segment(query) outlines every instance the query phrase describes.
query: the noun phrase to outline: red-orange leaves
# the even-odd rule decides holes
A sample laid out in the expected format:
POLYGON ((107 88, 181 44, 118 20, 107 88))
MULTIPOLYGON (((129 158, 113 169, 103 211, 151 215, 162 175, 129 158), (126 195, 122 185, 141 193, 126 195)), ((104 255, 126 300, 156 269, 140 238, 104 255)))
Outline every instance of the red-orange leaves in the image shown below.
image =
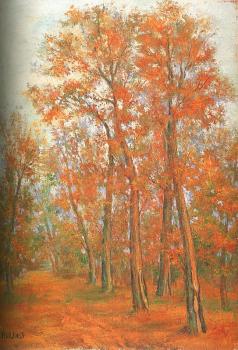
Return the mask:
POLYGON ((123 109, 123 105, 128 105, 131 99, 131 94, 129 90, 123 86, 121 85, 116 85, 115 88, 115 95, 119 103, 118 109, 123 109))
POLYGON ((46 123, 50 123, 53 119, 60 117, 62 115, 61 112, 60 108, 58 106, 54 106, 56 107, 52 107, 49 111, 46 111, 43 115, 43 121, 48 122, 46 123))
POLYGON ((123 38, 121 34, 117 31, 104 30, 104 33, 107 38, 108 44, 110 48, 112 51, 113 53, 113 50, 116 50, 122 46, 123 42, 123 38))

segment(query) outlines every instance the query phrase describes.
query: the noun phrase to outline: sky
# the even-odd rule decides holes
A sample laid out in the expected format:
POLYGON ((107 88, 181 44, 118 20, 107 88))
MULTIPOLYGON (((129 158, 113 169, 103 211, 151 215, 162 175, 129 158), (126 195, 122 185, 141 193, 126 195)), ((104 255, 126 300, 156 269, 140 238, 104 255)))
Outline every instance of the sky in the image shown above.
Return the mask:
MULTIPOLYGON (((45 33, 52 31, 57 28, 58 21, 64 18, 64 14, 71 5, 78 7, 84 7, 89 5, 105 3, 111 3, 111 0, 53 0, 0 0, 0 28, 1 32, 0 41, 0 47, 1 51, 0 60, 0 115, 8 115, 17 108, 20 108, 27 117, 32 118, 36 116, 30 102, 23 96, 23 92, 26 88, 28 83, 33 84, 38 82, 40 78, 38 74, 34 71, 34 67, 37 60, 37 55, 45 33)), ((238 54, 238 11, 235 4, 228 0, 177 0, 177 2, 187 7, 189 14, 207 16, 211 18, 215 33, 214 38, 217 49, 216 57, 222 73, 225 74, 236 87, 238 92, 238 66, 237 62, 238 54)), ((124 5, 128 9, 136 7, 146 11, 156 4, 156 0, 115 0, 116 6, 120 7, 124 5)), ((231 126, 238 125, 238 103, 233 103, 228 105, 227 114, 227 118, 228 122, 231 126)))

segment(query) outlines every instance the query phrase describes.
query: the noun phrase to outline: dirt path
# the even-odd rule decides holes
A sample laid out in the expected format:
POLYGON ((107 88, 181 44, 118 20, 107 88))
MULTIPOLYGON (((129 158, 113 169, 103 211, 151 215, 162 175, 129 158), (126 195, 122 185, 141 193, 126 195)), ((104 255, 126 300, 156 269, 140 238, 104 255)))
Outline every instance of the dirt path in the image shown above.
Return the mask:
POLYGON ((185 321, 185 310, 184 305, 174 300, 160 304, 151 296, 151 307, 149 312, 142 313, 135 315, 130 312, 131 304, 129 291, 117 291, 112 295, 105 295, 101 292, 99 287, 89 287, 81 278, 64 279, 54 276, 48 272, 38 271, 29 273, 16 285, 16 296, 11 299, 9 305, 1 304, 2 315, 1 324, 0 350, 20 349, 24 350, 33 349, 130 349, 193 350, 233 350, 238 349, 238 315, 231 312, 224 313, 218 312, 207 312, 206 316, 209 329, 208 334, 197 337, 189 336, 182 332, 185 321), (9 331, 14 332, 14 338, 19 337, 24 333, 24 339, 4 339, 9 331))

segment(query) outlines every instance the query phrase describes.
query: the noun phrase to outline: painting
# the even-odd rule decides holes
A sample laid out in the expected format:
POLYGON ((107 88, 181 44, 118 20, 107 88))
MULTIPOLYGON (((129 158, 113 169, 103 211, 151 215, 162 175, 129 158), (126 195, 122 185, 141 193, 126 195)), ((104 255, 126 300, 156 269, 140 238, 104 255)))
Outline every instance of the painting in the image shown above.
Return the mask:
POLYGON ((1 46, 0 131, 0 350, 59 350, 63 349, 132 350, 238 350, 238 345, 238 89, 237 45, 238 31, 237 2, 226 0, 119 0, 114 2, 98 0, 3 0, 0 5, 1 46))

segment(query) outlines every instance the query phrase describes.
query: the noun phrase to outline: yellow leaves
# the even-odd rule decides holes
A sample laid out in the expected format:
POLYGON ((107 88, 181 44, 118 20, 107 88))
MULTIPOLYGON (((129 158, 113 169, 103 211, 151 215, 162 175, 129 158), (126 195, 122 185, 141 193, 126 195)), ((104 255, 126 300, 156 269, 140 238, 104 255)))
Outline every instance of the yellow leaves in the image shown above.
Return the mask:
POLYGON ((82 19, 83 19, 83 15, 80 10, 76 8, 72 5, 68 11, 67 10, 66 15, 68 18, 69 23, 73 24, 74 25, 81 23, 82 19))
POLYGON ((66 75, 69 73, 69 69, 63 60, 59 59, 55 59, 52 66, 49 71, 53 74, 52 75, 59 77, 66 75))
POLYGON ((81 89, 81 83, 79 81, 75 80, 69 80, 65 82, 63 86, 64 92, 65 94, 69 94, 73 93, 77 90, 81 89))
POLYGON ((35 86, 29 86, 26 92, 25 91, 25 96, 29 98, 31 101, 34 107, 38 110, 39 106, 40 103, 43 102, 42 95, 40 90, 38 86, 34 85, 35 86))

